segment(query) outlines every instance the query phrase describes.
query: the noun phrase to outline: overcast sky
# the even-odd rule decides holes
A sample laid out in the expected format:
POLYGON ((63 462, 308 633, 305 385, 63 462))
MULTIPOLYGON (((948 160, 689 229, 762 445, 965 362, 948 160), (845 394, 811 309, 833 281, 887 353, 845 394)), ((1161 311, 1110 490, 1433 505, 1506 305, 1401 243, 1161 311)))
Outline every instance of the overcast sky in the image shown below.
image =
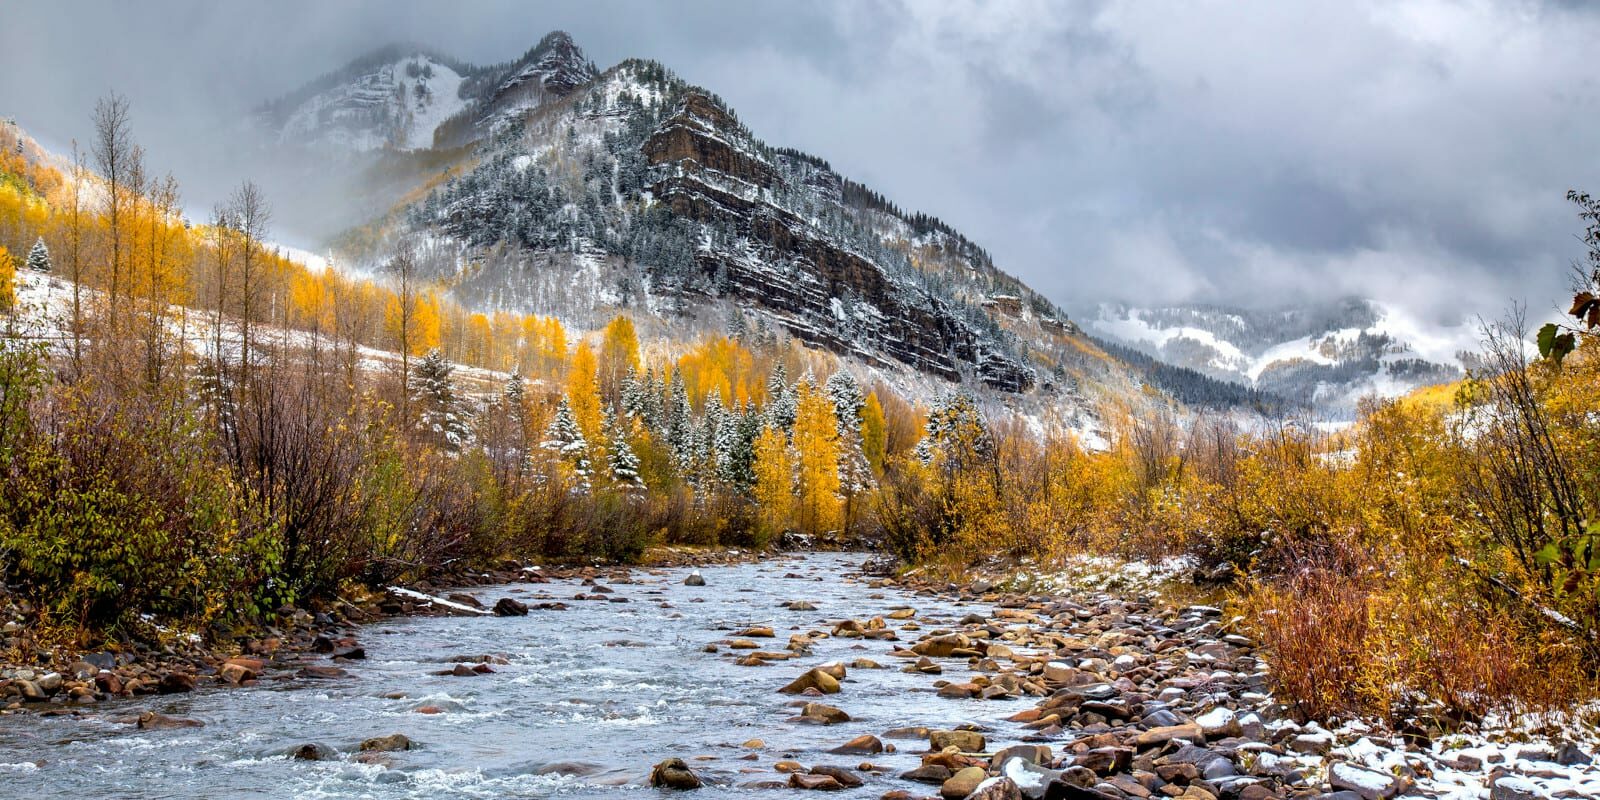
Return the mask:
POLYGON ((1493 314, 1515 297, 1543 312, 1559 298, 1581 229, 1562 196, 1571 186, 1600 191, 1600 89, 1593 75, 1600 16, 1580 2, 976 2, 586 2, 578 3, 277 0, 257 3, 6 0, 0 18, 0 110, 55 146, 86 135, 93 100, 111 88, 128 95, 153 167, 178 174, 194 207, 207 208, 220 188, 247 176, 217 154, 247 109, 391 40, 417 40, 477 64, 513 59, 551 29, 566 29, 601 69, 629 56, 651 57, 724 97, 762 139, 815 153, 902 205, 938 215, 990 250, 1001 266, 1069 307, 1106 299, 1274 303, 1312 294, 1363 294, 1435 311, 1457 306, 1493 314))

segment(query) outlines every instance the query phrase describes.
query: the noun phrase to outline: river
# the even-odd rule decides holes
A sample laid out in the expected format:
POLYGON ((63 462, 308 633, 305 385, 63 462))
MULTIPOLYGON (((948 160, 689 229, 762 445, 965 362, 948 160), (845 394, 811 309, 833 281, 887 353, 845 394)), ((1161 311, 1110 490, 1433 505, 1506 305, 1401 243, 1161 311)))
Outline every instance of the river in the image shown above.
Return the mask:
MULTIPOLYGON (((333 681, 265 680, 254 688, 222 689, 99 704, 82 717, 0 716, 0 798, 447 798, 644 797, 660 792, 643 785, 652 765, 669 757, 683 757, 708 784, 693 796, 793 795, 794 789, 750 790, 739 785, 785 779, 772 768, 781 759, 854 768, 867 760, 885 769, 861 775, 866 785, 833 796, 876 798, 892 788, 937 792, 895 777, 918 764, 927 740, 884 739, 902 752, 872 756, 830 755, 827 751, 862 733, 878 735, 900 726, 948 727, 972 722, 990 729, 991 748, 1016 742, 1026 731, 1001 719, 1032 703, 945 699, 934 695, 935 676, 900 672, 906 661, 889 657, 892 642, 854 638, 821 638, 804 658, 762 667, 737 666, 728 647, 705 651, 750 624, 771 625, 778 638, 757 640, 765 650, 780 650, 792 633, 830 630, 834 621, 868 618, 911 606, 921 630, 902 633, 904 642, 990 606, 866 586, 859 555, 816 554, 702 570, 705 587, 683 585, 688 570, 634 571, 633 582, 609 584, 625 602, 571 599, 588 588, 575 581, 488 587, 472 592, 489 605, 501 597, 563 600, 570 608, 508 618, 399 618, 368 625, 357 634, 368 659, 345 664, 352 677, 333 681), (887 669, 851 669, 841 692, 824 700, 847 711, 853 721, 827 726, 792 722, 796 698, 775 691, 813 665, 874 659, 887 669), (387 764, 362 764, 351 757, 362 739, 402 732, 419 748, 382 756, 387 764), (111 720, 143 709, 202 721, 204 728, 144 731, 111 720), (471 677, 435 675, 460 657, 502 656, 494 674, 471 677), (312 741, 335 749, 336 759, 316 762, 289 759, 290 749, 312 741), (784 604, 801 599, 816 610, 790 611, 784 604), (417 713, 424 705, 445 713, 417 713)), ((944 660, 946 681, 968 675, 964 660, 944 660)))

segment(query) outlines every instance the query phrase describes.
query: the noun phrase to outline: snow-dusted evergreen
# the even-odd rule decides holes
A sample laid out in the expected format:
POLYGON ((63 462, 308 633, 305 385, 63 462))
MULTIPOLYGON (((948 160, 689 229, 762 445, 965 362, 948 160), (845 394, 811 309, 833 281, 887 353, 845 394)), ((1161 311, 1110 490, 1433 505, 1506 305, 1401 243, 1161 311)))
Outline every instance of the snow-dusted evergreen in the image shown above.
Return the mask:
POLYGON ((52 264, 48 249, 42 237, 39 237, 29 251, 26 262, 28 268, 38 273, 48 273, 52 271, 52 264))
POLYGON ((447 451, 456 452, 469 440, 471 415, 452 383, 454 367, 436 347, 427 353, 411 374, 411 401, 417 410, 419 423, 424 430, 434 437, 447 451))
POLYGON ((625 424, 620 422, 615 415, 607 411, 605 419, 605 424, 608 441, 607 455, 610 476, 614 484, 628 491, 644 491, 647 487, 640 474, 640 463, 627 438, 625 424))
POLYGON ((587 492, 591 487, 591 470, 588 458, 588 444, 574 416, 567 399, 563 396, 558 405, 556 414, 548 426, 541 447, 556 454, 571 467, 578 482, 577 489, 587 492))

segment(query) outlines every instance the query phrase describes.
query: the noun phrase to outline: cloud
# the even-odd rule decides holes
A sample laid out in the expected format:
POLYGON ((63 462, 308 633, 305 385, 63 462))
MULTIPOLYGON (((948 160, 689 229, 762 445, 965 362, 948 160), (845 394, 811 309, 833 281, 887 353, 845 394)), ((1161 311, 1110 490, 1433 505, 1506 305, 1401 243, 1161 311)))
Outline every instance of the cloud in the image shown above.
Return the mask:
MULTIPOLYGON (((417 40, 478 63, 512 59, 552 28, 567 29, 602 68, 630 56, 652 57, 724 96, 767 141, 813 151, 899 203, 941 216, 985 246, 1005 268, 1065 304, 1080 305, 1108 299, 1270 303, 1351 291, 1432 311, 1496 312, 1512 297, 1541 306, 1565 287, 1565 265, 1578 253, 1576 220, 1561 198, 1568 187, 1600 187, 1591 131, 1600 97, 1587 54, 1600 34, 1600 16, 1583 4, 1428 0, 1278 4, 1097 2, 728 2, 531 4, 501 0, 462 4, 291 1, 267 4, 144 3, 28 4, 8 8, 0 43, 0 109, 57 144, 86 135, 93 99, 111 87, 129 94, 153 164, 174 170, 201 207, 258 165, 230 150, 231 132, 250 108, 389 40, 417 40)), ((301 201, 285 186, 273 198, 281 206, 301 201)))

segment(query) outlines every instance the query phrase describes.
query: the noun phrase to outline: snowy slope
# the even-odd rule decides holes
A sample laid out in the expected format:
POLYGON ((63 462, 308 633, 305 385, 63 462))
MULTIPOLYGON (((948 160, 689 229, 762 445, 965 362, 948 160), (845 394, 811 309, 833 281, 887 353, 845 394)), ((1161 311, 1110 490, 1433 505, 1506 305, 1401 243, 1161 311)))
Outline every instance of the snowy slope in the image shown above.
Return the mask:
POLYGON ((1315 408, 1335 416, 1349 416, 1360 396, 1397 396, 1420 386, 1459 378, 1462 365, 1458 354, 1477 350, 1477 329, 1467 324, 1445 325, 1428 323, 1400 306, 1368 300, 1344 300, 1321 307, 1266 310, 1245 310, 1203 306, 1148 308, 1103 305, 1087 324, 1092 331, 1138 348, 1176 365, 1311 403, 1315 408))
POLYGON ((463 78, 456 71, 425 54, 415 53, 382 65, 352 80, 311 96, 291 112, 278 135, 282 142, 307 145, 324 145, 364 152, 389 146, 406 150, 432 147, 435 129, 466 106, 460 95, 463 78))

